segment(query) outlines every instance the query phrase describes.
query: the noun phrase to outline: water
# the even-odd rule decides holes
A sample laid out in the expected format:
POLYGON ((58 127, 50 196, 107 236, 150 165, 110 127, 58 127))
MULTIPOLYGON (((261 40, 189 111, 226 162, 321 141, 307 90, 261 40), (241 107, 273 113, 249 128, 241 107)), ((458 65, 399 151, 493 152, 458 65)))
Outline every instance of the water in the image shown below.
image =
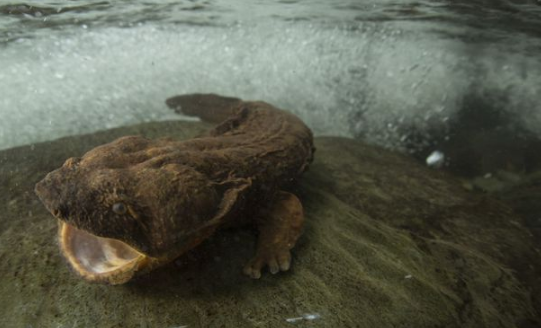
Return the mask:
MULTIPOLYGON (((54 327, 171 327, 250 326, 317 325, 321 327, 405 325, 416 326, 540 326, 541 292, 539 245, 541 238, 541 59, 541 0, 331 0, 217 0, 0 1, 0 150, 32 143, 32 147, 3 151, 0 166, 0 311, 1 326, 54 327), (78 139, 80 143, 37 145, 43 141, 143 122, 187 119, 172 112, 163 101, 170 96, 192 92, 213 93, 269 102, 299 115, 317 134, 350 137, 413 155, 429 168, 347 139, 318 139, 316 159, 299 190, 306 219, 304 233, 294 251, 292 272, 251 281, 241 275, 241 269, 256 247, 254 230, 217 232, 194 253, 189 252, 148 278, 126 288, 84 283, 70 271, 59 253, 54 220, 32 192, 35 182, 66 158, 101 140, 78 139), (445 168, 462 175, 460 180, 428 171, 445 168)), ((100 191, 100 207, 115 196, 100 191)), ((84 188, 72 187, 73 193, 84 194, 84 188)))
POLYGON ((163 100, 170 95, 192 92, 212 92, 252 99, 261 99, 290 110, 303 118, 318 135, 336 135, 358 137, 391 148, 414 150, 427 147, 434 138, 445 138, 453 121, 471 99, 489 105, 489 112, 504 112, 513 117, 513 128, 541 135, 541 105, 538 99, 541 89, 541 64, 538 54, 541 49, 541 1, 376 1, 250 1, 40 1, 3 4, 0 8, 0 114, 0 149, 140 122, 179 118, 165 107, 163 100))

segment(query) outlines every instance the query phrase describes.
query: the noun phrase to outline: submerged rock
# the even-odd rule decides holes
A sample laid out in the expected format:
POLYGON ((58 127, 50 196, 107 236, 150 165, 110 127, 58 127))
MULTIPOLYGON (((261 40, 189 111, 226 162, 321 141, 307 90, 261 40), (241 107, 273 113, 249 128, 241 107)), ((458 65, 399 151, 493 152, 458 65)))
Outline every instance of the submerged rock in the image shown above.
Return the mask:
POLYGON ((520 215, 525 221, 525 225, 529 227, 536 235, 536 239, 541 245, 541 170, 540 170, 529 175, 522 177, 519 183, 507 184, 505 188, 494 193, 494 195, 501 199, 514 209, 516 213, 520 215))
POLYGON ((250 228, 225 230, 168 266, 124 286, 110 286, 87 283, 71 272, 58 251, 55 220, 42 206, 33 192, 34 183, 69 157, 80 155, 91 148, 123 135, 141 134, 151 138, 170 136, 181 139, 202 133, 209 126, 199 123, 164 122, 146 124, 57 140, 0 152, 0 293, 0 327, 139 327, 276 327, 312 324, 331 327, 540 327, 541 292, 539 281, 541 256, 529 231, 523 228, 520 218, 507 206, 486 196, 469 192, 450 176, 430 169, 404 156, 344 138, 316 138, 316 159, 297 187, 305 208, 306 229, 296 248, 291 272, 281 275, 264 275, 262 279, 253 281, 242 274, 242 266, 253 254, 256 233, 250 228))

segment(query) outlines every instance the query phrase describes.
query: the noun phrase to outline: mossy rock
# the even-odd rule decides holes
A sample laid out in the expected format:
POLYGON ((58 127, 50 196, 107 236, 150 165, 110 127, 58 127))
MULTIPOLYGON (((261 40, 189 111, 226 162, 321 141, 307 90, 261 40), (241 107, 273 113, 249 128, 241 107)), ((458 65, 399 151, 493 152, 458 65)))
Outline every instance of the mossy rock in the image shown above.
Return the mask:
POLYGON ((198 135, 210 127, 204 124, 175 121, 143 124, 11 149, 0 152, 0 307, 0 327, 283 327, 302 326, 339 327, 540 327, 541 308, 539 283, 541 256, 530 234, 510 208, 490 198, 467 191, 452 177, 425 167, 405 156, 345 138, 316 138, 316 160, 295 189, 305 206, 306 224, 305 231, 294 251, 292 271, 275 275, 266 274, 257 281, 243 276, 241 268, 254 252, 256 232, 248 227, 222 231, 172 264, 125 285, 115 286, 88 283, 75 275, 61 257, 56 240, 56 221, 43 207, 33 192, 34 184, 69 157, 82 155, 85 151, 123 135, 138 134, 153 138, 167 136, 182 139, 198 135))

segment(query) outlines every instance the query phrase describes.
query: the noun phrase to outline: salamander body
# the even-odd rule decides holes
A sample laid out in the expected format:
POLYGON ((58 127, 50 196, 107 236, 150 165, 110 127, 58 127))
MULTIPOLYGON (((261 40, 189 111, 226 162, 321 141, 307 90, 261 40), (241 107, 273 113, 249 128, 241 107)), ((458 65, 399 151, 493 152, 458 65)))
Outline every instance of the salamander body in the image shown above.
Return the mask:
POLYGON ((146 272, 173 260, 206 239, 219 227, 246 222, 251 220, 258 226, 259 238, 256 254, 245 266, 244 273, 258 279, 264 266, 272 273, 289 270, 291 258, 290 252, 301 232, 303 217, 302 205, 296 196, 286 191, 307 168, 313 157, 313 138, 310 130, 298 117, 263 102, 245 102, 238 99, 209 94, 193 94, 170 98, 165 102, 172 108, 184 114, 199 117, 203 120, 219 124, 205 135, 183 141, 167 139, 151 140, 136 136, 127 136, 93 149, 82 156, 69 158, 59 169, 51 172, 35 186, 36 192, 45 206, 59 221, 59 237, 62 253, 77 273, 87 280, 118 284, 126 282, 136 275, 146 272))

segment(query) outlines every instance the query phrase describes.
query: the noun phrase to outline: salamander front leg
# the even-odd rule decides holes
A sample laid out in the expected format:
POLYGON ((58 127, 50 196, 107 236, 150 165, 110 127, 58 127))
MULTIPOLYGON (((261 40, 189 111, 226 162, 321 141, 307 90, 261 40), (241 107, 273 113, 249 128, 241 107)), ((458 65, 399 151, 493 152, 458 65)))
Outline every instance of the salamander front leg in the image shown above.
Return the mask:
POLYGON ((298 238, 301 234, 302 226, 304 218, 302 205, 299 200, 295 195, 281 191, 277 195, 271 207, 267 210, 262 212, 257 222, 259 233, 258 245, 255 256, 250 260, 244 268, 244 273, 249 276, 256 279, 261 278, 261 271, 266 265, 272 274, 282 271, 289 270, 291 263, 291 255, 290 251, 294 246, 298 238))

